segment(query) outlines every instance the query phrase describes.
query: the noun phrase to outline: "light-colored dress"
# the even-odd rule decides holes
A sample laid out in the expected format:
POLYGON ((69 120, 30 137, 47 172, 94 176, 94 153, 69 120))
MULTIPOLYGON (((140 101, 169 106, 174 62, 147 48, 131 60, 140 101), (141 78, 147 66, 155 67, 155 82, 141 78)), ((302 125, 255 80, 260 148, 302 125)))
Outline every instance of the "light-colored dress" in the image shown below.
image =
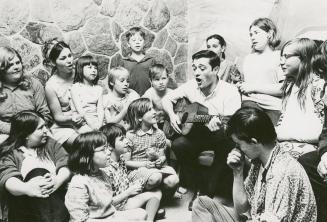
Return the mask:
MULTIPOLYGON (((71 116, 72 112, 70 104, 71 97, 70 90, 73 82, 69 82, 65 80, 58 78, 58 75, 54 75, 47 81, 46 86, 47 88, 51 88, 55 93, 58 99, 63 115, 67 116, 71 116)), ((62 144, 75 134, 76 134, 76 130, 71 127, 67 126, 60 126, 60 125, 56 123, 55 122, 51 128, 51 131, 54 139, 58 141, 58 142, 62 144)))
MULTIPOLYGON (((98 85, 90 86, 80 83, 74 83, 71 90, 77 93, 77 97, 85 113, 85 116, 91 120, 93 122, 97 122, 99 121, 98 116, 97 107, 99 99, 101 98, 103 93, 103 89, 102 87, 98 85)), ((79 128, 77 132, 82 133, 93 130, 86 124, 79 128)), ((78 113, 76 109, 73 100, 71 103, 71 108, 72 106, 73 113, 78 113)))

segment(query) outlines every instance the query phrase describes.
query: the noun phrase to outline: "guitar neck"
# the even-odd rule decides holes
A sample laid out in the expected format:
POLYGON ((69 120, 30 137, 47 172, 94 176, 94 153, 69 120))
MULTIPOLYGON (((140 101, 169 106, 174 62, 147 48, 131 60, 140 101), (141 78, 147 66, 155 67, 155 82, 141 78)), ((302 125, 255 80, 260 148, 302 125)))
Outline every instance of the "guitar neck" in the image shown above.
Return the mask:
POLYGON ((195 115, 193 119, 189 122, 196 123, 208 123, 213 117, 218 116, 220 118, 222 117, 218 115, 195 115))

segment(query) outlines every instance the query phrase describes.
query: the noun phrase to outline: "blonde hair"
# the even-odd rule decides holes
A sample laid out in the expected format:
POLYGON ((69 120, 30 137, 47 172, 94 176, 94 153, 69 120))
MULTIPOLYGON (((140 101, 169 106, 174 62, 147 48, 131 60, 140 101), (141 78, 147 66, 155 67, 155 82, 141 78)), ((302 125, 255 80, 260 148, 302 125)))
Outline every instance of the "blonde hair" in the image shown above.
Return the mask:
POLYGON ((114 68, 113 68, 109 70, 108 77, 108 86, 112 91, 113 87, 113 86, 118 75, 123 72, 127 73, 129 76, 129 72, 126 68, 119 66, 114 68))

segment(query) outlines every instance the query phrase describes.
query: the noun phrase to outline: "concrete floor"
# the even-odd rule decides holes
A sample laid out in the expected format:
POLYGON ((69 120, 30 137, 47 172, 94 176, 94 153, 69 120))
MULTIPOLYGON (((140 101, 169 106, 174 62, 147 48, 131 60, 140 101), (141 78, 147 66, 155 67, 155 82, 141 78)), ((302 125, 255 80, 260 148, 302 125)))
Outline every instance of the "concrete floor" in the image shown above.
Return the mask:
POLYGON ((159 220, 156 221, 161 222, 191 222, 191 211, 188 211, 188 205, 193 196, 193 192, 190 191, 183 195, 181 199, 174 199, 162 206, 166 211, 166 215, 165 219, 159 220))

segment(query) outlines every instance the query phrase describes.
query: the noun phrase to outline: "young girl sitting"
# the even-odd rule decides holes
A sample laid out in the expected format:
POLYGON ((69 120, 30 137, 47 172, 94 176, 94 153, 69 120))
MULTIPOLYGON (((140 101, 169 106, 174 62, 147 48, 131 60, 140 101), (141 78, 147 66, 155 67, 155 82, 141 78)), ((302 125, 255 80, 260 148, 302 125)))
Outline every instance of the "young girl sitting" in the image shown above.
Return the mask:
POLYGON ((126 155, 130 155, 129 148, 130 150, 129 142, 126 138, 126 131, 124 127, 118 124, 114 123, 108 123, 99 129, 106 135, 109 147, 110 153, 109 166, 103 169, 107 174, 112 176, 113 199, 113 204, 118 210, 131 209, 142 207, 145 205, 145 208, 147 212, 147 221, 153 221, 157 212, 159 207, 162 194, 160 190, 149 191, 147 192, 142 192, 143 186, 144 181, 136 181, 133 183, 129 180, 125 163, 126 155))
POLYGON ((282 142, 284 150, 289 152, 296 158, 308 152, 316 150, 319 136, 322 130, 324 118, 323 106, 324 106, 321 94, 324 84, 324 80, 319 78, 316 74, 312 73, 311 64, 312 57, 316 51, 317 47, 314 41, 306 38, 301 38, 288 41, 284 45, 281 52, 281 65, 286 77, 283 87, 283 108, 281 117, 276 127, 277 139, 282 142))
POLYGON ((70 214, 70 221, 99 221, 125 222, 139 220, 143 221, 146 217, 146 214, 144 210, 139 208, 137 209, 122 211, 117 211, 113 205, 113 192, 111 184, 111 178, 101 169, 107 166, 109 155, 106 136, 100 132, 88 132, 78 136, 73 144, 73 152, 69 157, 68 166, 75 175, 73 177, 69 185, 67 193, 65 197, 65 204, 70 214))
POLYGON ((129 88, 129 78, 130 74, 129 74, 128 70, 122 67, 112 68, 109 72, 108 81, 108 85, 110 90, 107 94, 103 96, 103 103, 106 123, 119 123, 127 128, 128 126, 124 119, 126 115, 129 104, 136 99, 140 97, 135 91, 129 88))
POLYGON ((85 121, 85 125, 81 127, 78 131, 80 133, 87 132, 95 129, 99 129, 103 123, 104 114, 102 100, 102 96, 103 90, 101 86, 97 85, 99 78, 97 70, 98 62, 91 56, 83 56, 78 59, 76 63, 75 76, 74 83, 71 89, 72 103, 73 107, 77 113, 83 117, 85 121))
POLYGON ((149 75, 152 87, 147 90, 142 97, 148 98, 152 101, 157 117, 157 122, 158 128, 163 129, 163 122, 169 118, 163 109, 161 99, 169 92, 173 90, 169 88, 167 88, 168 80, 168 73, 166 68, 161 64, 155 64, 150 68, 149 73, 149 75))
POLYGON ((206 39, 207 49, 212 51, 216 53, 219 56, 220 60, 220 66, 218 74, 219 78, 224 81, 232 83, 236 83, 240 81, 241 81, 241 75, 236 66, 236 64, 234 64, 229 60, 226 59, 225 53, 226 47, 226 43, 225 39, 221 36, 217 34, 215 34, 210 36, 206 39))
POLYGON ((279 45, 280 41, 277 34, 277 28, 271 20, 267 18, 258 18, 250 26, 250 37, 252 44, 252 53, 245 57, 243 65, 243 70, 244 82, 238 85, 239 89, 242 94, 242 106, 246 106, 255 107, 264 110, 270 117, 275 126, 280 116, 281 104, 281 97, 282 93, 281 88, 284 76, 280 67, 280 52, 274 49, 279 45))
POLYGON ((131 130, 127 132, 127 138, 132 142, 131 151, 131 157, 126 162, 127 167, 132 170, 129 175, 132 181, 142 179, 146 181, 145 188, 148 190, 158 186, 163 182, 163 188, 169 191, 173 194, 179 182, 178 176, 173 168, 166 165, 166 158, 165 154, 166 142, 166 138, 163 132, 155 127, 157 122, 156 117, 156 113, 151 102, 148 98, 141 98, 132 102, 128 108, 127 115, 128 121, 131 126, 131 130))

